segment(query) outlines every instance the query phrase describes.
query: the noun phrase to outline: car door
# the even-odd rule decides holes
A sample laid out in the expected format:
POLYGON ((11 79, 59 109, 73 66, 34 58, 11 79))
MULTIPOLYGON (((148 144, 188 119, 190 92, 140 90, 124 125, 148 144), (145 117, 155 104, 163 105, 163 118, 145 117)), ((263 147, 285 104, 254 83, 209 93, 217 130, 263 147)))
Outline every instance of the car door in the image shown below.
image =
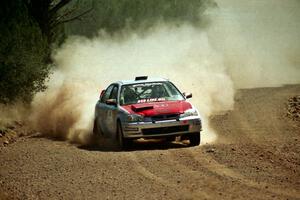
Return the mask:
POLYGON ((116 125, 118 111, 118 93, 119 89, 118 85, 114 85, 114 86, 111 93, 109 97, 109 99, 114 99, 117 104, 117 105, 106 105, 107 109, 107 118, 106 123, 107 131, 111 134, 109 135, 115 136, 116 132, 117 123, 116 125))
POLYGON ((106 123, 108 112, 108 108, 106 102, 109 98, 113 89, 114 85, 110 85, 105 91, 105 92, 101 98, 98 102, 96 106, 96 118, 98 126, 102 132, 104 136, 108 136, 109 132, 108 133, 107 123, 106 123))

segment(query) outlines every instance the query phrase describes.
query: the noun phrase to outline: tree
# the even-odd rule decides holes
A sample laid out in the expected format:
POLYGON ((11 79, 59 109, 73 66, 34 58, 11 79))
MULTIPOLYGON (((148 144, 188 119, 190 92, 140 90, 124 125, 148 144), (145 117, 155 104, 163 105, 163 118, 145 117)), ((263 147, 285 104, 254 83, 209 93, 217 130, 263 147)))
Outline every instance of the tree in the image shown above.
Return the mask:
POLYGON ((45 64, 49 50, 46 39, 41 32, 36 22, 29 16, 26 8, 21 0, 16 0, 12 1, 6 0, 0 11, 0 39, 1 37, 0 46, 0 103, 11 103, 17 100, 28 102, 30 101, 34 93, 41 91, 45 88, 44 80, 48 77, 50 70, 49 65, 45 64))
POLYGON ((35 19, 39 26, 42 32, 46 37, 49 45, 56 42, 62 32, 62 27, 59 27, 67 22, 69 22, 80 18, 92 10, 92 8, 84 11, 77 15, 78 9, 75 2, 74 7, 69 5, 75 1, 69 0, 27 0, 26 4, 29 12, 31 16, 35 19))
POLYGON ((46 88, 45 82, 51 71, 51 48, 52 44, 57 43, 61 35, 63 35, 63 23, 79 18, 89 11, 88 10, 78 15, 73 14, 76 9, 72 7, 65 8, 72 0, 2 0, 0 10, 0 54, 0 103, 8 104, 17 101, 30 102, 35 93, 42 91, 46 88))

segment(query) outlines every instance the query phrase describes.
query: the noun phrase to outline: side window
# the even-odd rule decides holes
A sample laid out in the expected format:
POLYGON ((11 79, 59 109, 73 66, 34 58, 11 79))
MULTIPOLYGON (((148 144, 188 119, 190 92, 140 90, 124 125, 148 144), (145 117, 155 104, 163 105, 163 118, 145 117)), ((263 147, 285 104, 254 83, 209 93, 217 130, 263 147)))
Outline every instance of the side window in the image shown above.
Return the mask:
POLYGON ((118 91, 118 86, 115 85, 114 88, 113 88, 111 93, 109 99, 116 99, 117 101, 118 91))
POLYGON ((110 85, 106 90, 104 94, 101 99, 101 102, 103 103, 107 102, 105 101, 108 100, 114 86, 115 85, 110 85))

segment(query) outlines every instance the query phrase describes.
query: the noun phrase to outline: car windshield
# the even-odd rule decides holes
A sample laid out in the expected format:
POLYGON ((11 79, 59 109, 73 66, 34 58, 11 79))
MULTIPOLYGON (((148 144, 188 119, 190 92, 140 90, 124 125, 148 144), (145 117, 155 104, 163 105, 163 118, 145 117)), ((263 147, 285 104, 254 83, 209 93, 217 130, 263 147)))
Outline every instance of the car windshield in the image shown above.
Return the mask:
POLYGON ((149 83, 140 83, 128 85, 123 85, 121 89, 120 98, 120 105, 124 105, 142 103, 152 102, 165 101, 171 101, 184 100, 184 98, 180 92, 178 90, 172 83, 168 82, 153 82, 149 83))

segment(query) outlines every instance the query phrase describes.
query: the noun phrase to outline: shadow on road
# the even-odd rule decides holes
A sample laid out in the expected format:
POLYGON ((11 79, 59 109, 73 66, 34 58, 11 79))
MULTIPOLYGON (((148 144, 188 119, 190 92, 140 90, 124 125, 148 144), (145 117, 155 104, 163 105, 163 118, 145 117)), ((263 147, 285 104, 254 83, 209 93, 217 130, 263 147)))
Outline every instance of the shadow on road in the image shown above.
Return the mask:
MULTIPOLYGON (((94 137, 91 137, 89 142, 86 144, 82 144, 74 142, 68 141, 69 143, 73 144, 79 148, 80 149, 91 151, 113 152, 135 151, 154 150, 163 150, 179 148, 184 148, 189 147, 187 143, 181 142, 169 142, 162 139, 146 139, 148 140, 141 139, 132 141, 132 142, 128 147, 123 150, 121 150, 115 142, 110 139, 106 139, 94 137)), ((36 133, 36 134, 29 136, 29 138, 43 138, 55 141, 66 141, 66 140, 60 137, 56 137, 44 135, 40 133, 36 133)))
POLYGON ((126 149, 122 150, 116 145, 108 142, 102 142, 98 144, 80 145, 79 144, 78 148, 90 151, 101 151, 112 152, 131 151, 135 151, 154 150, 164 150, 178 148, 184 148, 188 147, 188 145, 184 143, 180 142, 168 142, 161 140, 144 140, 140 141, 133 141, 126 149))

